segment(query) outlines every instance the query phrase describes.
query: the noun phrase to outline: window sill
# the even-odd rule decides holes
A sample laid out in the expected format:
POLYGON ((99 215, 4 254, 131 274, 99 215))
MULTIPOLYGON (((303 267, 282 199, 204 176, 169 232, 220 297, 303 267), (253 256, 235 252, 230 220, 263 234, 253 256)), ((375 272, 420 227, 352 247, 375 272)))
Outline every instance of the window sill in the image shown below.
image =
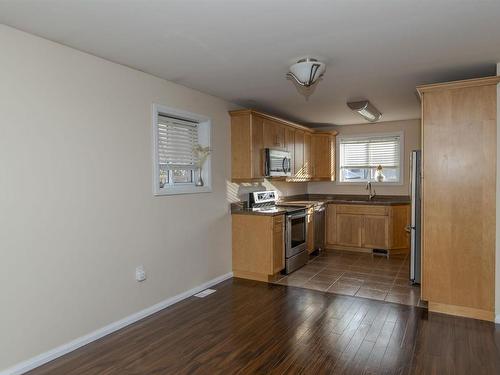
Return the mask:
MULTIPOLYGON (((373 186, 401 186, 405 184, 402 182, 382 182, 370 181, 373 186)), ((348 185, 361 186, 365 186, 369 181, 350 182, 340 181, 336 181, 337 186, 338 185, 348 185)))
POLYGON ((184 194, 210 193, 212 190, 211 186, 177 186, 179 187, 164 188, 154 192, 154 196, 164 196, 184 194))

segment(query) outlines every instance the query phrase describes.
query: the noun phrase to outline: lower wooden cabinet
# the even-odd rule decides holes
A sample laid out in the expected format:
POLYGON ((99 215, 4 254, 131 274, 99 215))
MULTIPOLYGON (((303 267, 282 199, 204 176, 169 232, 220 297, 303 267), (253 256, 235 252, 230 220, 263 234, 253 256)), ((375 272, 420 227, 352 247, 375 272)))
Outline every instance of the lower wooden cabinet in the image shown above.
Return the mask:
POLYGON ((263 281, 268 281, 272 279, 274 275, 278 273, 285 268, 284 227, 284 215, 275 216, 235 214, 232 217, 232 265, 234 277, 263 281))
POLYGON ((338 248, 348 250, 355 250, 366 251, 370 249, 380 249, 392 251, 399 250, 405 250, 409 248, 409 235, 404 228, 409 224, 410 216, 410 205, 381 206, 379 205, 346 205, 330 204, 327 206, 326 223, 326 239, 328 248, 338 248))
POLYGON ((389 216, 364 215, 363 217, 362 236, 361 247, 369 248, 382 249, 389 249, 389 216))
POLYGON ((363 219, 363 217, 359 215, 345 214, 338 214, 335 221, 336 225, 335 224, 337 235, 337 244, 345 246, 361 247, 363 219))

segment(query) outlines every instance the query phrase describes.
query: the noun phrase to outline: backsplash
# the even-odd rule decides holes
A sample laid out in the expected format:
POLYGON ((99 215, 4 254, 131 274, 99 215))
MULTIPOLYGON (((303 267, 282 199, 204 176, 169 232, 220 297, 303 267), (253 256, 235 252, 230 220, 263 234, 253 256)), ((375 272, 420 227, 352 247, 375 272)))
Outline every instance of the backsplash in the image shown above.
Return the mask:
POLYGON ((277 190, 280 197, 285 196, 298 195, 307 193, 307 183, 289 183, 282 181, 272 181, 267 179, 262 182, 248 183, 235 183, 228 181, 226 192, 228 202, 233 203, 244 201, 248 201, 248 194, 255 191, 272 190, 277 190))

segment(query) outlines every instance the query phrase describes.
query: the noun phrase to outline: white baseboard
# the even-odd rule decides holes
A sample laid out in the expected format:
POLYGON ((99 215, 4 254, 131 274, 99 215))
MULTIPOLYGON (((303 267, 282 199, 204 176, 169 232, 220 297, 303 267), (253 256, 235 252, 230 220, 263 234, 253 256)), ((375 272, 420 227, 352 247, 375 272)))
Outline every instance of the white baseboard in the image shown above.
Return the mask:
POLYGON ((495 319, 495 323, 500 324, 500 314, 496 314, 495 319))
POLYGON ((78 338, 51 350, 24 361, 4 370, 0 371, 0 375, 20 375, 55 359, 103 337, 140 320, 161 310, 193 295, 201 291, 232 277, 233 273, 231 272, 220 276, 189 290, 172 297, 108 325, 86 335, 78 338))

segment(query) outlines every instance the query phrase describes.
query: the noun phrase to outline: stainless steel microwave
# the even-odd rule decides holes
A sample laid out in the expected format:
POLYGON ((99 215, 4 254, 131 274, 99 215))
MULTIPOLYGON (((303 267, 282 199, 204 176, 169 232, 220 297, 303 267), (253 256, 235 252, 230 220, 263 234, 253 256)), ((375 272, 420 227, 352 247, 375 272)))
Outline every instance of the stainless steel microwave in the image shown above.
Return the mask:
POLYGON ((266 177, 282 177, 291 176, 291 152, 265 148, 265 162, 264 169, 266 177))

